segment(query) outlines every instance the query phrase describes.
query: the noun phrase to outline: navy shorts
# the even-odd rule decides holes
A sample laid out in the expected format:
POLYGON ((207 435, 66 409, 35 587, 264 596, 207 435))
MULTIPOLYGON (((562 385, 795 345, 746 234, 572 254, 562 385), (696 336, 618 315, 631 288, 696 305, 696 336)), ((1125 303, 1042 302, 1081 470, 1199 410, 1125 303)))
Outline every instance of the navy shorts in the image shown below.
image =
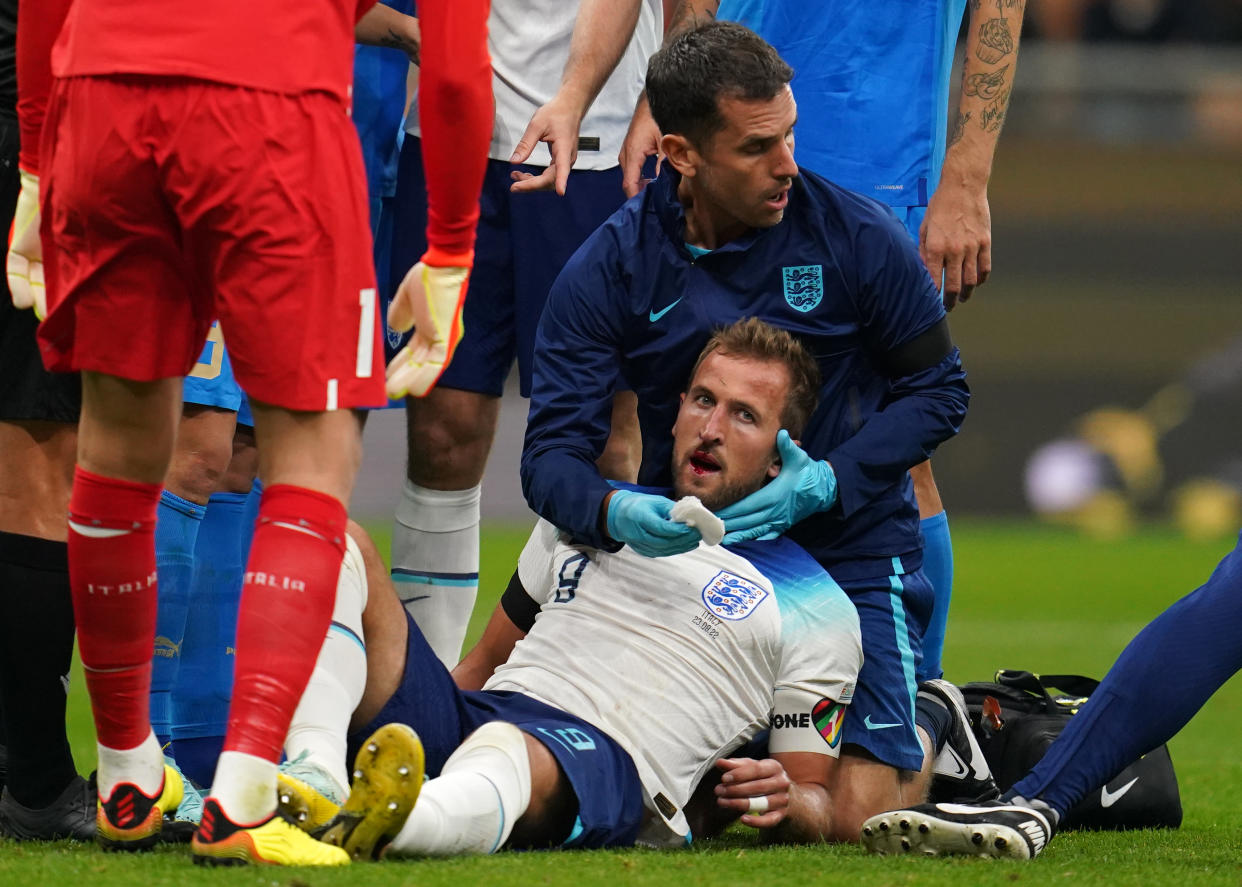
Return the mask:
POLYGON ((396 722, 411 726, 423 741, 428 779, 437 776, 448 758, 467 736, 487 722, 500 721, 511 723, 543 743, 556 759, 578 799, 578 819, 563 845, 568 848, 595 848, 633 845, 644 815, 643 790, 631 757, 612 738, 587 722, 523 694, 499 691, 460 691, 407 612, 406 617, 409 630, 405 668, 397 690, 370 724, 350 736, 349 761, 370 734, 384 724, 396 722))
POLYGON ((204 348, 190 374, 186 376, 183 385, 183 399, 185 403, 217 407, 237 412, 239 424, 253 426, 254 422, 246 395, 236 382, 217 320, 211 327, 204 348))
MULTIPOLYGON (((510 194, 511 170, 539 173, 543 168, 511 165, 506 161, 489 160, 481 193, 474 266, 463 312, 465 332, 451 363, 437 386, 500 396, 513 360, 518 359, 521 393, 528 398, 531 386, 531 361, 536 330, 549 290, 560 270, 585 239, 624 203, 620 168, 572 171, 564 198, 552 192, 510 194)), ((427 201, 420 140, 407 136, 401 151, 393 209, 390 288, 384 292, 386 318, 387 303, 410 267, 420 259, 426 249, 427 201)), ((391 360, 406 338, 386 330, 387 357, 391 360)))
POLYGON ((861 746, 881 761, 904 770, 920 770, 924 751, 915 727, 914 706, 917 689, 916 672, 922 657, 921 642, 931 615, 934 592, 921 567, 907 572, 900 558, 893 558, 890 576, 845 578, 832 574, 857 609, 860 621, 864 660, 843 729, 843 743, 861 746))

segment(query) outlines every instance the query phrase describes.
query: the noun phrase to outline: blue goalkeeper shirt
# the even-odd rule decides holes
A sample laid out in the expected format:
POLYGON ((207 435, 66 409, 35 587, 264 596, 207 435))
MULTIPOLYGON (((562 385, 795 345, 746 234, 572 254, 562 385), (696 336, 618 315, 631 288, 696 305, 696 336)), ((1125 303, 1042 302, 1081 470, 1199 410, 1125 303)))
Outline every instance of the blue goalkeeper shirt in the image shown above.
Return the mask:
POLYGON ((795 0, 720 0, 718 18, 742 23, 771 43, 795 72, 792 88, 798 107, 795 154, 800 166, 817 171, 837 183, 896 207, 925 206, 939 180, 945 152, 947 105, 954 51, 966 0, 826 0, 809 4, 795 0))
POLYGON ((907 233, 885 205, 837 186, 805 170, 795 179, 784 219, 772 228, 754 231, 696 258, 684 243, 685 219, 677 194, 679 176, 667 166, 663 174, 591 235, 565 266, 552 288, 536 335, 531 403, 521 470, 525 497, 537 513, 595 547, 608 547, 599 527, 600 507, 610 488, 593 465, 609 435, 612 395, 621 376, 638 395, 643 444, 640 484, 669 486, 673 426, 683 390, 699 352, 715 328, 752 315, 800 336, 824 373, 820 404, 800 440, 810 456, 831 461, 839 482, 840 501, 831 511, 812 516, 789 533, 837 578, 892 573, 892 556, 902 556, 907 571, 922 565, 918 513, 906 471, 959 429, 970 397, 956 347, 932 365, 896 377, 885 371, 886 358, 945 318, 941 300, 907 233))

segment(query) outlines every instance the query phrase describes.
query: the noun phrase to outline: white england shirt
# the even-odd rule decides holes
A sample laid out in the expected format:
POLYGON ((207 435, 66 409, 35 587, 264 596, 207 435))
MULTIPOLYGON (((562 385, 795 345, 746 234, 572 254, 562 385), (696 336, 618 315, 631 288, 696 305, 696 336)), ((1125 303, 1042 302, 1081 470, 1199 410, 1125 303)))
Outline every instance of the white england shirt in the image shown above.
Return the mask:
POLYGON ((650 843, 664 843, 689 831, 682 810, 697 783, 715 761, 770 726, 770 751, 839 755, 841 727, 862 660, 858 618, 853 605, 826 572, 796 544, 783 539, 724 548, 705 546, 675 557, 647 558, 626 547, 613 554, 568 543, 550 523, 539 521, 519 560, 518 576, 526 592, 542 606, 533 626, 483 688, 522 692, 579 717, 604 730, 632 755, 656 826, 641 837, 650 843))
MULTIPOLYGON (((579 5, 578 0, 492 0, 488 26, 496 111, 489 158, 507 162, 535 111, 553 97, 560 85, 579 5)), ((642 0, 638 22, 626 51, 589 110, 580 127, 580 146, 574 169, 605 170, 619 165, 617 158, 638 97, 644 84, 648 58, 659 48, 663 29, 662 0, 642 0)), ((419 132, 416 95, 407 114, 406 131, 417 138, 419 132)), ((527 163, 545 167, 551 162, 546 145, 539 144, 527 163)))

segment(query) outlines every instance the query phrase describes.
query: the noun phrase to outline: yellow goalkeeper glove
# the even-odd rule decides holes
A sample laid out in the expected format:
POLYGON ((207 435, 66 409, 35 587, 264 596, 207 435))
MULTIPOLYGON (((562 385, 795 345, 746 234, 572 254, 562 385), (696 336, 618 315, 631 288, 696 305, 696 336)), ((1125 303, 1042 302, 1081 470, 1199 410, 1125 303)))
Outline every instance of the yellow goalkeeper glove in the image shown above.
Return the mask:
POLYGON ((37 318, 42 321, 47 314, 42 245, 40 240, 39 177, 23 170, 20 174, 21 187, 16 206, 10 243, 6 261, 6 276, 13 304, 19 309, 34 308, 37 318))
POLYGON ((474 253, 451 255, 430 249, 408 273, 400 285, 389 307, 387 321, 392 329, 403 333, 413 326, 415 331, 409 342, 389 363, 386 374, 388 395, 394 399, 408 395, 424 397, 433 387, 449 364, 464 332, 461 316, 474 253))

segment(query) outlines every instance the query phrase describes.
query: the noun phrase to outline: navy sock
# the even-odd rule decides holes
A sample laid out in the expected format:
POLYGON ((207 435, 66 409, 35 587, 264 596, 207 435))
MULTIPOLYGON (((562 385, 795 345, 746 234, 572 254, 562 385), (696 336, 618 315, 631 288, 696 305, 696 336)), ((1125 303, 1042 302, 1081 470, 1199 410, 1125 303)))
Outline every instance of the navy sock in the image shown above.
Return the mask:
POLYGON ((916 698, 915 705, 915 720, 916 726, 921 727, 927 732, 931 741, 933 752, 933 757, 941 751, 947 741, 952 724, 952 715, 942 703, 923 694, 919 694, 916 698))
POLYGON ((0 531, 0 700, 0 718, 7 747, 7 792, 26 807, 41 808, 53 802, 77 775, 65 729, 67 677, 72 657, 74 634, 74 617, 69 585, 66 543, 0 531))
POLYGON ((1131 641, 1094 693, 1052 745, 1036 767, 1008 791, 1005 796, 1039 797, 1063 815, 1092 791, 1107 783, 1129 764, 1171 738, 1242 665, 1242 609, 1237 603, 1242 590, 1242 537, 1237 547, 1226 556, 1205 584, 1167 609, 1131 641))
POLYGON ((953 581, 953 556, 951 538, 946 511, 921 520, 920 527, 924 540, 923 571, 933 588, 935 595, 932 615, 922 642, 922 660, 917 672, 917 678, 920 682, 942 677, 942 659, 953 581))
POLYGON ((153 729, 161 746, 169 742, 171 724, 170 701, 181 658, 195 565, 194 551, 205 508, 165 490, 160 496, 155 534, 156 562, 158 574, 158 604, 154 658, 152 667, 150 716, 153 729))
POLYGON ((185 773, 199 785, 209 785, 213 777, 216 760, 226 730, 233 675, 233 647, 243 574, 254 520, 247 521, 249 494, 217 493, 212 495, 198 537, 195 552, 197 567, 182 659, 172 703, 172 730, 174 756, 185 773))

